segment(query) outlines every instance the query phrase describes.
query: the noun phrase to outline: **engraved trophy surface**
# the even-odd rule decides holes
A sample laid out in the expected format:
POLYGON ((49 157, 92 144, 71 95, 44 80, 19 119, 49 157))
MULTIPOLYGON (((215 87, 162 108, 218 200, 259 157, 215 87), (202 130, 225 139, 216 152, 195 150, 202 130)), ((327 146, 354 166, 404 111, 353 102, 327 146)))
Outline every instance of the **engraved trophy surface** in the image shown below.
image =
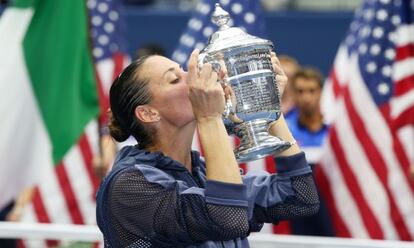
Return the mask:
POLYGON ((271 41, 259 38, 248 34, 239 28, 227 25, 230 18, 229 14, 216 3, 216 8, 212 15, 212 20, 220 29, 209 38, 207 46, 201 52, 199 58, 199 64, 210 63, 216 71, 221 70, 225 77, 222 82, 226 87, 225 94, 229 96, 227 100, 226 107, 223 117, 230 133, 236 135, 240 140, 240 144, 234 151, 238 162, 246 162, 259 159, 272 154, 276 154, 290 147, 290 143, 268 134, 269 124, 279 118, 281 113, 280 106, 280 97, 271 60, 271 52, 274 46, 271 41))

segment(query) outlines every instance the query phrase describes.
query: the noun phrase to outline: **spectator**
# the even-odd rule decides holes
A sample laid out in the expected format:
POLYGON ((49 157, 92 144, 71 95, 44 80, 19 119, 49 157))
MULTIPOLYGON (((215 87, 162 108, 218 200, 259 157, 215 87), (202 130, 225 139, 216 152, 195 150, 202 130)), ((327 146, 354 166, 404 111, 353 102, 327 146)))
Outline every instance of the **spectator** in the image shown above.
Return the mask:
MULTIPOLYGON (((323 82, 323 78, 318 70, 311 68, 304 68, 298 70, 293 76, 291 80, 291 86, 293 97, 297 110, 297 114, 291 115, 287 119, 288 125, 298 143, 303 149, 310 164, 313 170, 321 155, 320 148, 327 134, 328 127, 324 122, 319 106, 322 90, 323 82)), ((291 222, 292 231, 294 234, 305 235, 334 236, 333 228, 324 203, 320 198, 321 203, 319 212, 314 216, 293 220, 291 222)))
POLYGON ((323 77, 317 70, 310 68, 304 68, 297 71, 294 75, 291 81, 291 88, 293 95, 294 104, 297 109, 297 115, 286 118, 289 126, 296 139, 301 146, 309 147, 310 146, 320 146, 327 132, 327 126, 323 121, 323 117, 319 105, 322 91, 323 77))

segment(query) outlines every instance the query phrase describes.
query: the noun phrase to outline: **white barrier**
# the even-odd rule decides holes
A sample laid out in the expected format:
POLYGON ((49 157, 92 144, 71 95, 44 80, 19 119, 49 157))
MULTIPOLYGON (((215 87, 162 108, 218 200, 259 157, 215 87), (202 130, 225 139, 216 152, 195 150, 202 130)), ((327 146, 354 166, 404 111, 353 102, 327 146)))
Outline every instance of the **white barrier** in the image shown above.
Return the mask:
POLYGON ((414 242, 390 241, 363 239, 340 238, 320 237, 308 236, 286 235, 281 235, 263 234, 257 233, 249 236, 251 247, 256 248, 268 248, 272 247, 283 248, 349 248, 414 248, 414 242))
MULTIPOLYGON (((354 239, 319 237, 300 236, 286 235, 278 235, 254 233, 249 238, 250 244, 252 248, 268 248, 272 247, 283 248, 367 248, 414 248, 414 242, 389 241, 354 239)), ((41 240, 45 239, 71 241, 78 241, 89 242, 102 241, 102 235, 97 226, 81 225, 47 224, 0 222, 0 238, 8 238, 31 239, 41 240)))
POLYGON ((38 240, 47 239, 54 240, 77 241, 81 241, 92 242, 99 241, 103 240, 102 235, 97 226, 91 225, 79 225, 57 224, 24 223, 2 222, 0 220, 0 238, 34 239, 38 240))

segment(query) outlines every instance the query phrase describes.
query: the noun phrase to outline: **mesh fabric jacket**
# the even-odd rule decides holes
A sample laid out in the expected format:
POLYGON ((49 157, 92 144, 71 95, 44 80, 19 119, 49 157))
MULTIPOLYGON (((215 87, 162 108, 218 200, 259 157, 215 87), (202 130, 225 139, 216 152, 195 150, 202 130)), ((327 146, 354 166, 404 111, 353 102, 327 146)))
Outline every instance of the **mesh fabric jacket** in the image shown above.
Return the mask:
POLYGON ((294 156, 275 159, 278 166, 278 174, 269 174, 263 171, 247 174, 240 185, 207 180, 205 174, 205 165, 198 152, 192 152, 192 169, 191 173, 181 164, 160 153, 151 153, 132 146, 123 148, 118 155, 113 169, 103 181, 97 194, 97 223, 104 236, 105 247, 245 247, 249 247, 246 237, 253 231, 259 231, 265 223, 276 223, 280 220, 313 214, 318 210, 319 203, 310 168, 307 164, 303 153, 294 156))

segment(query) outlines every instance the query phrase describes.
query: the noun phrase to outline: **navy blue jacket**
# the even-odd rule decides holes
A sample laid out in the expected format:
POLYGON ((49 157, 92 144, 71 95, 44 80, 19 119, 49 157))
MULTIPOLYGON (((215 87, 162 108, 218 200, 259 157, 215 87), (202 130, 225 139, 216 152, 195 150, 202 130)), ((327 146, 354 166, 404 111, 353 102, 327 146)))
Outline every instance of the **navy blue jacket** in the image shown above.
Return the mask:
POLYGON ((275 158, 278 174, 270 174, 264 171, 255 171, 243 176, 243 184, 233 184, 207 180, 205 164, 198 152, 192 151, 192 172, 190 173, 184 166, 159 152, 151 153, 133 146, 122 148, 117 157, 113 169, 103 181, 97 194, 97 223, 104 236, 105 247, 250 247, 246 238, 251 231, 260 231, 264 223, 277 223, 281 220, 313 214, 318 210, 319 202, 310 169, 303 153, 288 157, 275 158))

